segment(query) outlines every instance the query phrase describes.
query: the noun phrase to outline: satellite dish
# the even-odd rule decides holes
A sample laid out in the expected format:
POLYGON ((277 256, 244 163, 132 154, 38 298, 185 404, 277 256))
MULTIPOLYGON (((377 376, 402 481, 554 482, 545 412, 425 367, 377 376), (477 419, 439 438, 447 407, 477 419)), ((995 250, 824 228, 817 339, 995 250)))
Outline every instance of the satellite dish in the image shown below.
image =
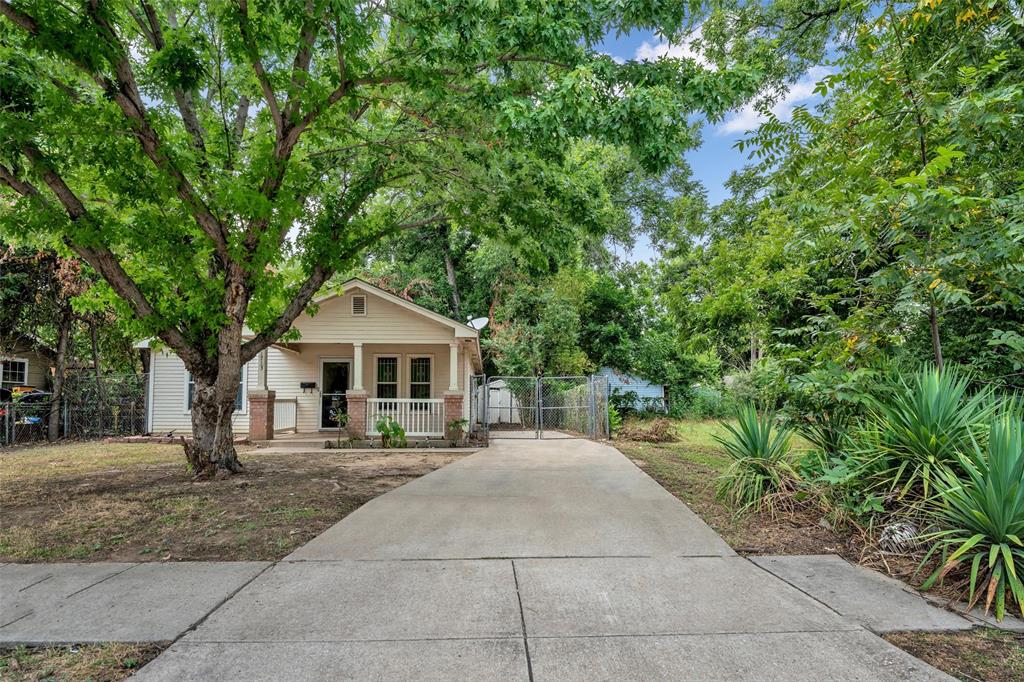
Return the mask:
POLYGON ((468 326, 478 331, 484 329, 487 325, 490 320, 486 317, 480 317, 469 320, 467 323, 468 326))

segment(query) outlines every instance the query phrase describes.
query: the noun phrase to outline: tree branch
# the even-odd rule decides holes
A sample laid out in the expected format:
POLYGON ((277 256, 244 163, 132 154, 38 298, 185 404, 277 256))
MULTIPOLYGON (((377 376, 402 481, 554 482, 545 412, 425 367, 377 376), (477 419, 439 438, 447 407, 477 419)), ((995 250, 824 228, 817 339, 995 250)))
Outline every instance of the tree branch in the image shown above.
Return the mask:
MULTIPOLYGON (((162 319, 138 285, 124 269, 117 257, 105 246, 85 246, 65 237, 64 243, 105 278, 117 295, 127 302, 139 319, 153 318, 162 319)), ((56 173, 37 148, 26 143, 22 148, 22 152, 64 209, 72 222, 91 221, 91 217, 83 203, 60 176, 56 173)), ((166 343, 187 363, 197 362, 201 360, 200 354, 193 350, 180 330, 172 324, 156 334, 166 343)), ((39 191, 31 182, 17 178, 11 170, 0 164, 0 180, 23 196, 45 204, 45 200, 39 191)))
POLYGON ((258 48, 254 42, 250 29, 247 0, 239 0, 240 21, 239 26, 245 48, 262 91, 269 111, 273 120, 278 139, 282 138, 284 134, 284 123, 275 94, 260 58, 258 48))

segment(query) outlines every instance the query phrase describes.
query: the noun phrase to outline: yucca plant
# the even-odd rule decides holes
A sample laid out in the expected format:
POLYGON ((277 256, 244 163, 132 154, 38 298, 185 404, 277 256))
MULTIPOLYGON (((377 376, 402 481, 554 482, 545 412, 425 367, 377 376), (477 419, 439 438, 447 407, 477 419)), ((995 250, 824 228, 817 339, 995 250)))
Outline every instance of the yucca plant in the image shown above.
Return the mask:
POLYGON ((790 460, 792 429, 775 425, 775 414, 771 412, 759 413, 752 404, 739 406, 736 425, 722 423, 729 435, 714 435, 732 461, 718 481, 717 498, 727 500, 737 511, 760 510, 767 504, 772 507, 772 498, 778 493, 787 489, 798 478, 790 460))
POLYGON ((869 407, 872 422, 862 437, 862 458, 882 457, 888 463, 883 469, 882 482, 902 498, 907 496, 928 498, 937 474, 944 468, 958 468, 960 453, 969 451, 975 438, 982 433, 995 408, 990 391, 984 390, 974 394, 969 393, 970 376, 955 367, 948 367, 940 371, 930 366, 919 371, 908 381, 901 377, 895 381, 889 394, 871 400, 869 407))
POLYGON ((1021 573, 1024 569, 1024 481, 1024 420, 1007 407, 992 423, 986 448, 975 443, 970 455, 960 455, 960 472, 945 468, 936 479, 936 498, 930 503, 932 516, 942 530, 930 536, 935 541, 923 564, 937 551, 942 552, 942 562, 921 587, 927 590, 961 563, 970 562, 969 601, 972 608, 984 592, 986 613, 994 601, 997 621, 1004 617, 1007 593, 1024 616, 1024 587, 1021 573))

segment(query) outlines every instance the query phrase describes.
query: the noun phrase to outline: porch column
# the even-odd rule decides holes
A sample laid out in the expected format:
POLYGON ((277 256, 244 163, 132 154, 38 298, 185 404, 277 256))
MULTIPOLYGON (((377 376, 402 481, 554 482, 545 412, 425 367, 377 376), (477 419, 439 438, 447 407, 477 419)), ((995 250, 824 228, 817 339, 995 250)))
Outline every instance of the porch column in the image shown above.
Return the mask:
POLYGON ((448 392, 455 392, 459 391, 458 378, 459 373, 458 366, 458 355, 459 345, 456 341, 455 343, 450 343, 450 357, 449 364, 450 374, 448 392))
POLYGON ((352 391, 363 391, 363 346, 362 342, 353 342, 353 366, 352 391))
POLYGON ((346 426, 346 431, 351 438, 361 440, 366 437, 367 427, 367 402, 368 396, 364 390, 348 390, 346 394, 348 420, 346 426))
POLYGON ((249 422, 249 428, 248 435, 249 439, 255 441, 270 440, 274 439, 274 414, 275 392, 270 390, 259 389, 248 392, 249 422))

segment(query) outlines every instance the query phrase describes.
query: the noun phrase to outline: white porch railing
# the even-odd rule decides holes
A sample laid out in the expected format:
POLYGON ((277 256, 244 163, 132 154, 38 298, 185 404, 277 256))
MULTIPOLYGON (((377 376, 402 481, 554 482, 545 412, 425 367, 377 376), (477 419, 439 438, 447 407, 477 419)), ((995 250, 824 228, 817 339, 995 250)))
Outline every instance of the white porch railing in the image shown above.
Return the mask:
POLYGON ((297 427, 297 398, 282 398, 274 400, 274 432, 278 433, 286 431, 294 431, 297 427))
POLYGON ((373 436, 380 435, 376 424, 381 418, 391 417, 405 430, 407 436, 443 436, 445 431, 444 399, 388 399, 372 398, 367 400, 367 434, 373 436))

